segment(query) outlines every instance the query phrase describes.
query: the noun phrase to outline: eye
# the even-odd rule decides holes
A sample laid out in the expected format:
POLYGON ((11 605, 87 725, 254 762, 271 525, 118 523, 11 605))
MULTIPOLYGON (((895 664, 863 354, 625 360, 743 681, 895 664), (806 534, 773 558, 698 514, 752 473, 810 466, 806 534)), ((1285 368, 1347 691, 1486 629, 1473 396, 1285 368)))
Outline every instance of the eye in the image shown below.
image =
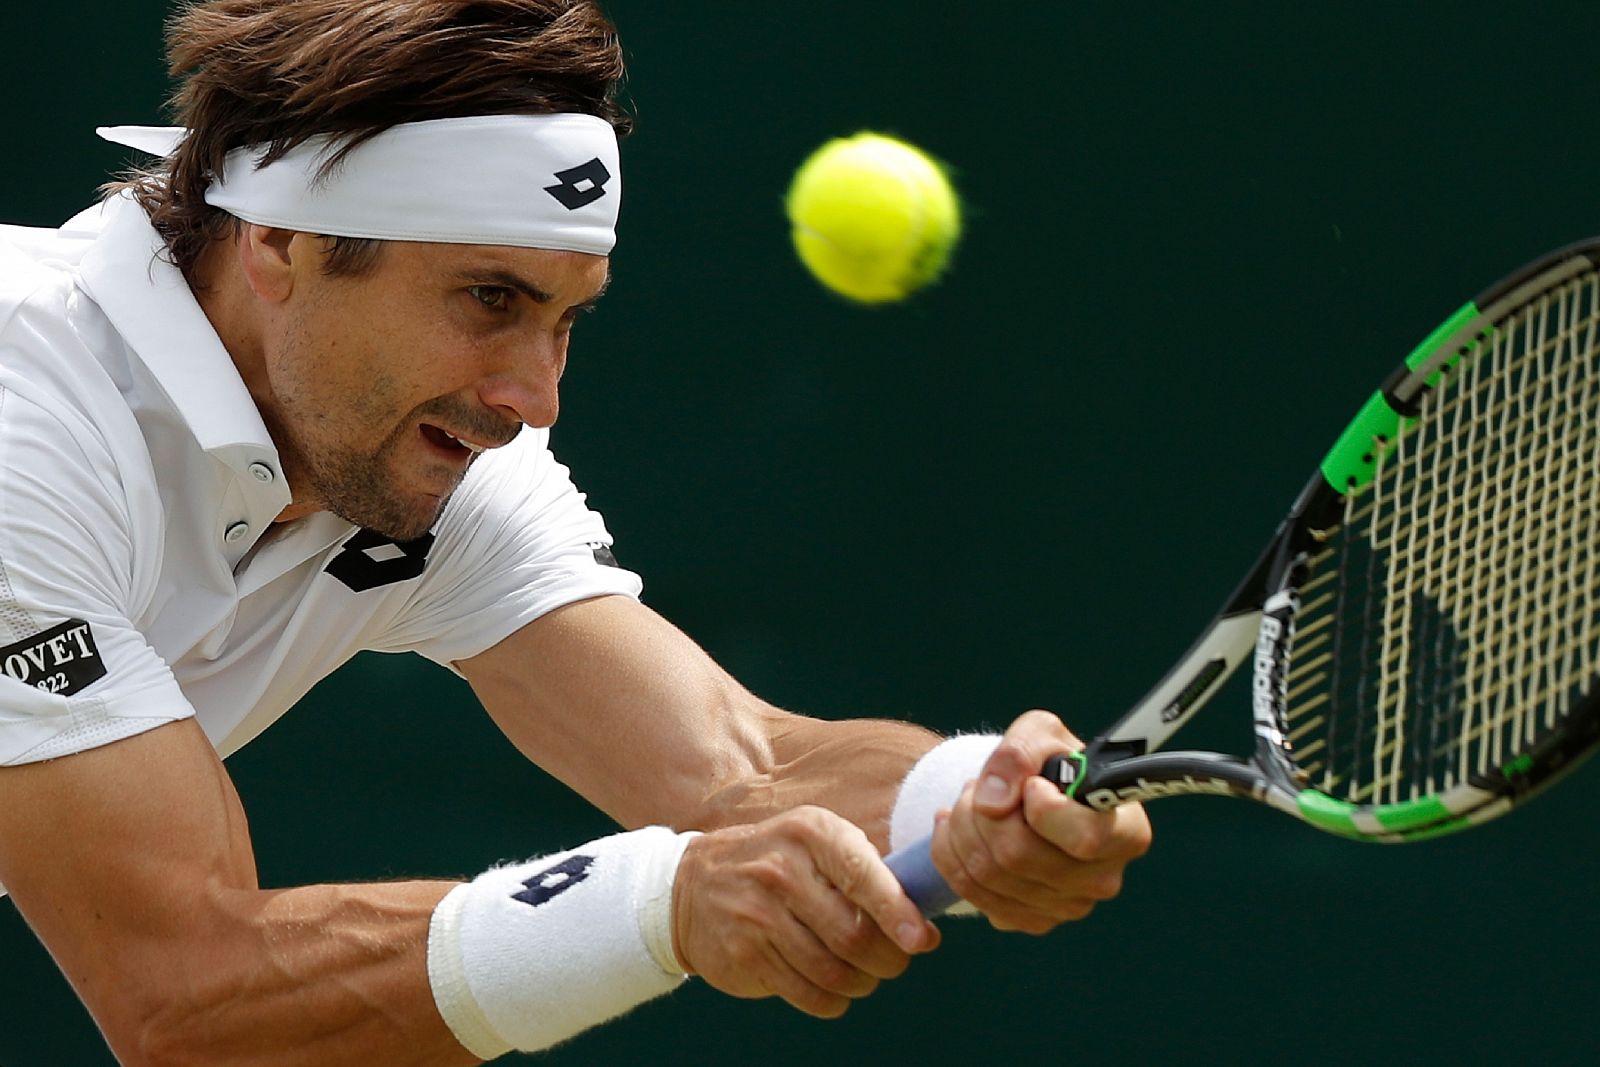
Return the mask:
POLYGON ((466 291, 475 299, 486 307, 497 311, 506 309, 510 302, 512 293, 505 287, 489 285, 476 285, 468 287, 466 291))

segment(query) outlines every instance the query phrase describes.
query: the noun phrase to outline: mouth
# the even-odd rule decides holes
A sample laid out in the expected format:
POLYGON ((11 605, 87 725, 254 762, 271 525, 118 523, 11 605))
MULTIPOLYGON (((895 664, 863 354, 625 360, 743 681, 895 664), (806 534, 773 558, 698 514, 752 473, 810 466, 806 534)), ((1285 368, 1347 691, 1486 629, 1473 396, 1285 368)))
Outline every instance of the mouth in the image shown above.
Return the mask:
POLYGON ((489 446, 458 437, 437 426, 424 423, 419 426, 420 433, 426 442, 434 448, 456 459, 482 453, 489 446))

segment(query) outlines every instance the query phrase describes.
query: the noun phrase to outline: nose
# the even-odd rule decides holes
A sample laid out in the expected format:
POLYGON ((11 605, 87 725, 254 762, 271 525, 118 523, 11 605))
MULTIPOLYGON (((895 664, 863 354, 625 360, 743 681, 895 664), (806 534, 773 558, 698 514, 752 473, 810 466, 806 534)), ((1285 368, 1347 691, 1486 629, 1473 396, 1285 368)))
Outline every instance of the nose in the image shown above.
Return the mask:
POLYGON ((508 418, 536 428, 549 427, 556 422, 559 411, 559 383, 566 365, 566 335, 547 336, 526 340, 498 367, 480 382, 478 390, 479 400, 508 418))

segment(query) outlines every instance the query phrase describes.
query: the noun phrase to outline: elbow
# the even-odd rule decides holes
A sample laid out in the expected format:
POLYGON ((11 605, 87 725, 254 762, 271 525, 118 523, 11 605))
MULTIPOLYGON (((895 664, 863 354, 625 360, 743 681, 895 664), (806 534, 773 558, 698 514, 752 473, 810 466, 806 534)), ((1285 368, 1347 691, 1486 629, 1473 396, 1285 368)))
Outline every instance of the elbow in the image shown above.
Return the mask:
POLYGON ((237 1037, 239 1025, 251 1015, 242 972, 230 965, 245 949, 233 924, 214 916, 203 918, 196 910, 181 931, 168 923, 164 936, 143 937, 123 947, 80 992, 122 1067, 183 1067, 245 1062, 237 1037))
POLYGON ((122 1067, 188 1067, 232 1061, 214 1046, 219 1014, 226 1009, 216 1003, 196 995, 194 990, 141 980, 131 984, 136 987, 111 997, 102 997, 95 1013, 109 1046, 122 1067))
POLYGON ((112 1048, 123 1067, 188 1067, 216 1061, 208 1058, 206 1053, 194 1043, 180 1036, 176 1032, 158 1024, 141 1028, 134 1033, 130 1041, 120 1044, 112 1041, 112 1048))
POLYGON ((124 1067, 180 1067, 207 1062, 206 1053, 194 1039, 197 1030, 188 1020, 193 1018, 193 1008, 176 999, 157 1004, 156 999, 148 990, 98 998, 92 1009, 104 1037, 118 1063, 124 1067))

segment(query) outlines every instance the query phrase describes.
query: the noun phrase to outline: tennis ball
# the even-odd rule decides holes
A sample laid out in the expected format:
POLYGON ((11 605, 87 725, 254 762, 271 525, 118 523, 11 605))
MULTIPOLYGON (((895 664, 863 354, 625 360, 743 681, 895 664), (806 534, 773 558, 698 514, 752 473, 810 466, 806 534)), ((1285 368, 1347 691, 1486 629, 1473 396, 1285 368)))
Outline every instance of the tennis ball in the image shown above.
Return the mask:
POLYGON ((865 131, 851 137, 832 139, 810 155, 796 172, 785 201, 796 253, 813 275, 829 289, 866 305, 897 301, 937 278, 946 266, 961 231, 960 204, 943 167, 917 148, 896 138, 865 131))

